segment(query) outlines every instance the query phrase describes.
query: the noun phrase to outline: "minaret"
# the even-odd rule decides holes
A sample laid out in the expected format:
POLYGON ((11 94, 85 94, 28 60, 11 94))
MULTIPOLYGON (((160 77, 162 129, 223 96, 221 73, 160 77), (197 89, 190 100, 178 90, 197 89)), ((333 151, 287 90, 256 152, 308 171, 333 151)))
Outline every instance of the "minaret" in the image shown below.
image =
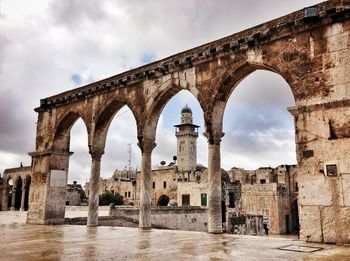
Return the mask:
POLYGON ((198 137, 198 125, 193 124, 192 111, 187 105, 181 110, 181 124, 175 125, 173 126, 176 128, 177 146, 177 163, 179 171, 195 171, 197 163, 196 144, 196 140, 198 137))

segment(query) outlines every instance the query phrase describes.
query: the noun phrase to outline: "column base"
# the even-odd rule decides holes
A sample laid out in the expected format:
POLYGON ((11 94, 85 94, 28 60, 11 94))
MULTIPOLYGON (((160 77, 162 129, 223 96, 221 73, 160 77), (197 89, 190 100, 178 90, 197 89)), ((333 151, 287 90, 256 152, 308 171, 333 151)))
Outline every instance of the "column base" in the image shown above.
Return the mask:
POLYGON ((90 227, 98 227, 98 224, 88 224, 85 226, 90 227))
POLYGON ((151 230, 153 228, 149 227, 140 227, 139 225, 139 229, 144 230, 151 230))
POLYGON ((207 232, 210 234, 223 234, 223 230, 221 229, 217 230, 213 230, 207 232))

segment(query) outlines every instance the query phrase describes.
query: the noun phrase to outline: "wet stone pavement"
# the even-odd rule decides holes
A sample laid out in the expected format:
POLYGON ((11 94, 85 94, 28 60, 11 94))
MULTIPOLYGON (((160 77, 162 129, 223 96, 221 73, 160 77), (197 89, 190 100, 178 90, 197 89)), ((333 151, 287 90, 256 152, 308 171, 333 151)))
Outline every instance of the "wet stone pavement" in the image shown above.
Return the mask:
POLYGON ((229 235, 213 235, 205 233, 180 231, 162 230, 153 229, 148 231, 144 231, 137 228, 105 227, 88 228, 84 226, 60 225, 55 226, 33 225, 28 225, 24 223, 26 213, 0 212, 0 243, 1 247, 0 260, 126 260, 251 260, 350 260, 350 246, 342 246, 305 243, 294 238, 241 236, 229 235), (284 250, 278 248, 304 249, 297 246, 319 247, 323 250, 310 253, 284 250))

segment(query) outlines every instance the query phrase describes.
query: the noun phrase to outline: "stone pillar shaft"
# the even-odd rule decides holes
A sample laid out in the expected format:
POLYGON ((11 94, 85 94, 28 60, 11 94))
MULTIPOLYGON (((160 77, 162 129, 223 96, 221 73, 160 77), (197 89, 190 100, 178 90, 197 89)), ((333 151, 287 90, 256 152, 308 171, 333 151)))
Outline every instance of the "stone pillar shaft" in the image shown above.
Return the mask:
POLYGON ((140 203, 139 226, 142 229, 151 229, 151 155, 152 151, 155 146, 154 140, 147 140, 139 143, 142 152, 141 171, 141 182, 140 203))
POLYGON ((87 226, 98 226, 98 218, 99 198, 100 176, 100 168, 101 158, 102 154, 97 154, 99 155, 92 154, 92 163, 91 168, 90 185, 89 206, 88 211, 87 226))
POLYGON ((24 207, 25 199, 26 190, 24 187, 22 190, 21 200, 20 211, 24 211, 24 207))
POLYGON ((142 153, 141 172, 141 181, 140 204, 140 210, 139 223, 139 227, 143 229, 150 229, 151 227, 151 153, 142 153))
POLYGON ((222 228, 221 195, 221 177, 220 154, 220 143, 218 144, 209 144, 208 147, 208 191, 208 200, 209 206, 208 211, 209 209, 208 218, 208 232, 216 234, 223 232, 222 228))

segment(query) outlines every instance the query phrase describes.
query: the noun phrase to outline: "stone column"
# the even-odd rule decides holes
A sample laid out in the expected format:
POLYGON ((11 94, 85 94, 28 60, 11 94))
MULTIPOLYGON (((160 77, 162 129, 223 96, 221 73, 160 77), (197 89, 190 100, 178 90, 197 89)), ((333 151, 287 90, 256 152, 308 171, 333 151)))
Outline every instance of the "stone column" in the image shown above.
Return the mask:
POLYGON ((139 224, 139 228, 144 229, 151 229, 151 153, 155 146, 154 140, 143 140, 138 143, 142 153, 141 172, 141 182, 140 203, 139 224))
POLYGON ((218 141, 213 144, 209 142, 208 147, 208 203, 208 233, 218 234, 223 232, 222 227, 222 221, 221 198, 221 175, 220 152, 220 141, 218 141))
POLYGON ((98 226, 98 218, 99 198, 100 176, 100 168, 101 158, 103 153, 104 152, 99 150, 97 151, 90 150, 90 153, 92 157, 91 171, 90 182, 89 208, 88 211, 87 226, 89 227, 98 226))
POLYGON ((11 211, 14 211, 15 209, 16 192, 16 189, 13 185, 12 191, 11 206, 11 211))
POLYGON ((22 190, 21 200, 20 211, 24 211, 25 196, 26 192, 26 188, 24 187, 22 190))

